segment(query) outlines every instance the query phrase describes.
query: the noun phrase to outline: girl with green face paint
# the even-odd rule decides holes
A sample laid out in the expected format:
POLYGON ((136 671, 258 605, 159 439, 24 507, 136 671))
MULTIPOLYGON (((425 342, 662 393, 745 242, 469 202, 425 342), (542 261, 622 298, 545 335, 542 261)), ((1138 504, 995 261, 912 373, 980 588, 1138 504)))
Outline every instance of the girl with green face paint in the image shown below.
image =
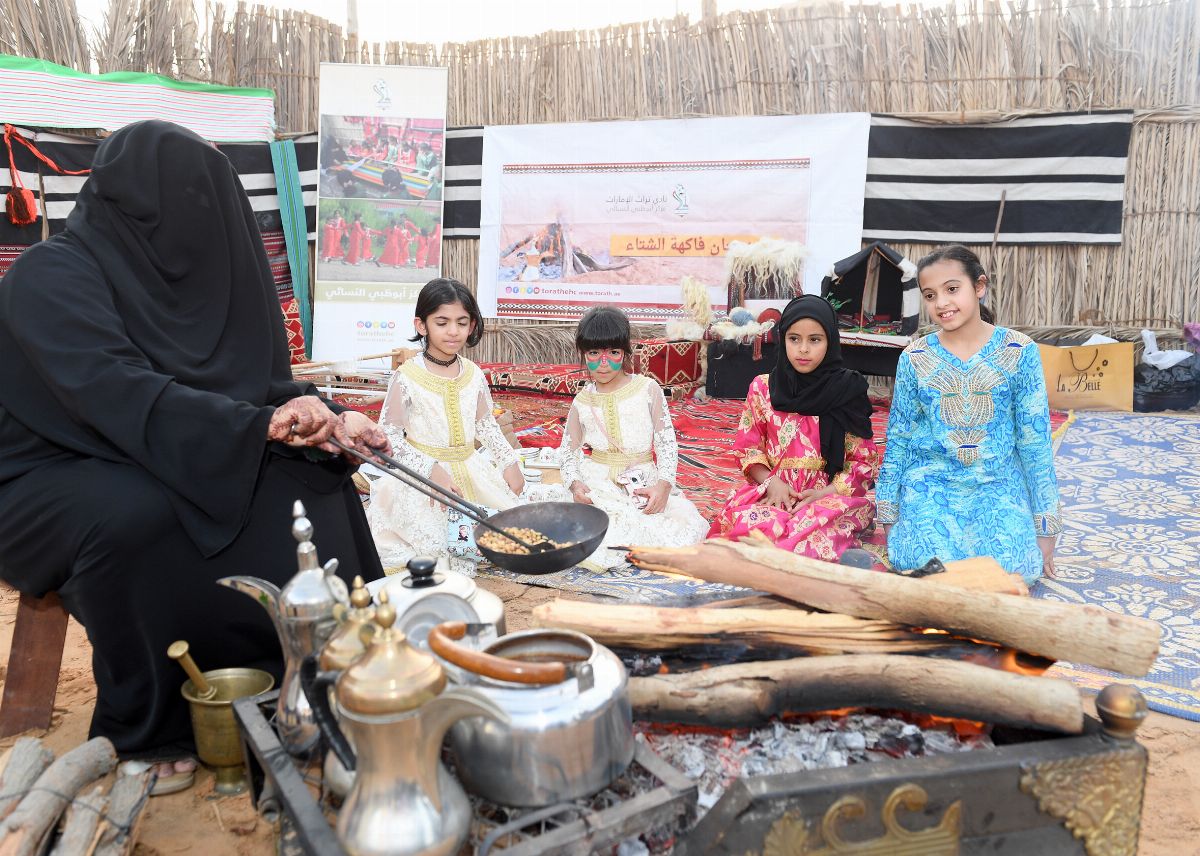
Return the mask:
POLYGON ((596 505, 608 514, 610 523, 604 543, 582 566, 598 571, 611 569, 625 561, 624 552, 608 549, 608 545, 631 544, 683 547, 700 541, 709 527, 692 503, 674 487, 678 455, 675 434, 662 390, 652 379, 630 371, 632 349, 630 323, 619 307, 595 306, 581 317, 575 343, 591 381, 575 398, 568 417, 563 443, 562 481, 576 502, 596 505))
POLYGON ((623 370, 625 359, 625 352, 619 349, 604 350, 600 349, 591 349, 583 353, 584 365, 593 376, 605 369, 615 375, 623 370))
POLYGON ((605 392, 612 392, 625 385, 629 378, 626 368, 632 351, 630 323, 620 308, 610 305, 601 305, 588 310, 580 320, 575 341, 583 365, 598 389, 605 392))

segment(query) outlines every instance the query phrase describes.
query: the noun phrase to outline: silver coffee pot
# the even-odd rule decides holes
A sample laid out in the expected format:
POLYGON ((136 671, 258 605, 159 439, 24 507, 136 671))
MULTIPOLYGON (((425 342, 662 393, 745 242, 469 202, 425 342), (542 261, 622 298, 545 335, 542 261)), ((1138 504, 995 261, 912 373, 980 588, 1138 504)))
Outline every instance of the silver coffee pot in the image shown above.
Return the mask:
POLYGON ((336 628, 335 606, 349 604, 347 586, 336 574, 338 559, 331 559, 322 567, 319 563, 316 546, 312 543, 313 526, 307 517, 303 503, 297 500, 293 508, 292 535, 299 543, 297 549, 298 573, 281 589, 270 581, 248 576, 236 576, 219 579, 218 583, 241 592, 255 599, 269 614, 279 638, 284 656, 285 670, 281 683, 275 721, 283 744, 290 754, 297 755, 310 751, 319 740, 319 730, 314 720, 311 708, 299 682, 299 668, 305 657, 321 650, 336 628))

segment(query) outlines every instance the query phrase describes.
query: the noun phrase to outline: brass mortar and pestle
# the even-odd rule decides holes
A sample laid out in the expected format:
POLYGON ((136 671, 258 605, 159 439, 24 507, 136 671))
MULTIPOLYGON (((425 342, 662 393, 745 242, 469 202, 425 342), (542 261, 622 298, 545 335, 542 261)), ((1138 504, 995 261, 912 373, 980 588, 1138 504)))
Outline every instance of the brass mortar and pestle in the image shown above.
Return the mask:
POLYGON ((188 642, 180 640, 168 647, 168 656, 178 662, 190 678, 181 686, 182 695, 189 703, 195 742, 200 761, 213 768, 216 779, 214 788, 217 793, 229 795, 241 794, 247 787, 242 740, 232 709, 232 702, 240 698, 262 694, 274 688, 274 677, 267 672, 250 668, 231 668, 200 672, 188 651, 188 642))

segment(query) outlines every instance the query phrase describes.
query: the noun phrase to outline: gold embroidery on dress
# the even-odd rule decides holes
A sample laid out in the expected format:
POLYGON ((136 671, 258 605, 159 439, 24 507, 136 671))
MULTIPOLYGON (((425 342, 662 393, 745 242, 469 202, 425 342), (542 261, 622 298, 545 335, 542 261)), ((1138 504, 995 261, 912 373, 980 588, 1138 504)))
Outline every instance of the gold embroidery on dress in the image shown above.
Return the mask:
POLYGON ((742 454, 741 459, 741 468, 743 472, 751 466, 755 464, 761 464, 771 470, 771 464, 768 456, 758 449, 751 449, 742 454))
POLYGON ((986 437, 986 432, 980 428, 971 429, 956 429, 949 432, 948 437, 955 446, 955 454, 963 465, 969 466, 978 460, 981 455, 981 447, 986 437))
MULTIPOLYGON (((1007 329, 998 346, 984 359, 965 370, 942 359, 922 344, 909 350, 910 361, 919 377, 930 387, 939 393, 938 415, 946 425, 953 428, 968 429, 987 424, 995 417, 995 410, 992 392, 1005 381, 1018 365, 1022 349, 1032 342, 1022 334, 1007 329)), ((985 432, 960 432, 951 432, 951 440, 959 445, 958 457, 966 465, 978 459, 985 432)))
POLYGON ((610 451, 618 452, 623 451, 623 441, 620 423, 619 406, 626 400, 643 389, 643 384, 650 382, 643 376, 637 375, 632 377, 630 382, 613 393, 601 393, 591 389, 586 390, 580 394, 581 401, 593 408, 599 406, 602 411, 605 429, 610 446, 610 451))
POLYGON ((780 460, 778 464, 778 469, 788 469, 812 471, 823 470, 826 465, 826 460, 821 456, 808 455, 804 456, 797 456, 785 457, 780 460))
POLYGON ((466 445, 466 436, 461 405, 461 393, 468 385, 474 373, 474 364, 466 360, 462 360, 462 369, 456 378, 445 378, 435 375, 418 365, 416 361, 406 361, 398 370, 404 372, 405 376, 429 391, 442 397, 446 413, 450 447, 466 445))

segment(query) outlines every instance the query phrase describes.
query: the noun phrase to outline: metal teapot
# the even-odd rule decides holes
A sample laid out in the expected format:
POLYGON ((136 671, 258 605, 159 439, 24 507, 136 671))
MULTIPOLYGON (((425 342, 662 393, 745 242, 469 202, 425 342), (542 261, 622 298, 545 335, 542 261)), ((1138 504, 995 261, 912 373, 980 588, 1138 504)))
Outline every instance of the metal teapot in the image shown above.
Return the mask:
POLYGON ((323 567, 319 565, 316 547, 312 542, 313 528, 303 504, 298 500, 294 503, 292 534, 299 543, 297 549, 298 573, 281 589, 269 581, 249 576, 225 577, 216 582, 254 598, 270 615, 282 647, 285 669, 280 689, 275 720, 284 746, 290 754, 297 755, 310 751, 317 742, 319 734, 311 709, 299 683, 298 672, 304 658, 322 648, 337 626, 334 610, 337 604, 348 604, 347 586, 335 573, 338 566, 338 559, 331 559, 323 567))
POLYGON ((309 655, 302 668, 302 681, 323 735, 346 769, 355 773, 354 783, 339 813, 336 829, 339 842, 350 856, 449 856, 458 852, 468 835, 471 810, 465 792, 440 761, 443 738, 451 725, 469 716, 507 722, 506 713, 475 689, 445 690, 446 676, 435 658, 410 646, 403 634, 392 628, 397 614, 383 592, 375 612, 378 628, 366 653, 343 672, 317 672, 317 658, 309 655), (336 720, 329 699, 329 686, 335 686, 337 715, 336 720))
POLYGON ((447 664, 453 679, 485 696, 507 713, 507 721, 494 722, 474 717, 454 725, 449 742, 462 783, 471 792, 500 805, 527 807, 548 806, 596 793, 616 779, 632 761, 635 747, 627 672, 617 656, 582 633, 566 630, 526 630, 502 637, 479 651, 454 643, 482 628, 448 621, 433 629, 428 638, 430 650, 447 664))

